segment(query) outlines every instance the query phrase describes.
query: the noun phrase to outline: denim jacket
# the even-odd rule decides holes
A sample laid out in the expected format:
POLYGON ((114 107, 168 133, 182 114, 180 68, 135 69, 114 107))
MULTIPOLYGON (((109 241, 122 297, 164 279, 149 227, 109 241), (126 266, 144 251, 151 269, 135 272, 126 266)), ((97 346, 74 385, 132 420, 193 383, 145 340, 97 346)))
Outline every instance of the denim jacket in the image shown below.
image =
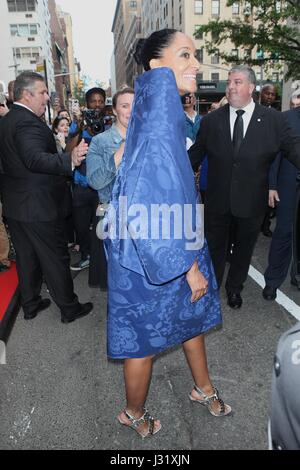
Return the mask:
POLYGON ((120 134, 115 124, 113 124, 112 127, 103 133, 99 134, 92 139, 86 159, 87 169, 87 179, 89 186, 98 191, 99 199, 101 203, 108 203, 111 198, 112 189, 114 184, 117 171, 115 164, 114 157, 115 152, 117 151, 124 140, 120 134))

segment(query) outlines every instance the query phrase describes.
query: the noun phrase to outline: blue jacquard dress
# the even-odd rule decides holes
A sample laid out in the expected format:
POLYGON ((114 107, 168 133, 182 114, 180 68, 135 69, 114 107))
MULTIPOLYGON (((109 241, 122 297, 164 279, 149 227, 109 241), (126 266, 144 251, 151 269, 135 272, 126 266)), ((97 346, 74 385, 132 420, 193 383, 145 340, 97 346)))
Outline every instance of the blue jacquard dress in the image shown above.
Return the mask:
MULTIPOLYGON (((115 359, 138 358, 154 355, 203 333, 221 323, 220 301, 212 265, 206 242, 201 249, 187 249, 187 240, 184 233, 181 238, 158 236, 157 238, 135 237, 139 229, 131 212, 126 214, 131 236, 121 238, 117 228, 124 210, 120 212, 120 198, 126 198, 128 207, 140 205, 149 210, 153 205, 186 206, 192 207, 194 217, 191 223, 195 229, 195 212, 198 198, 193 174, 185 146, 185 118, 173 71, 167 68, 158 68, 145 73, 136 80, 135 91, 135 100, 127 135, 125 152, 117 177, 106 222, 114 229, 115 236, 111 235, 105 242, 108 264, 108 356, 115 359), (209 292, 198 302, 191 304, 191 291, 186 279, 186 274, 197 258, 200 270, 209 282, 209 292)), ((149 223, 148 232, 152 234, 149 223)), ((160 223, 164 216, 160 214, 160 223)))

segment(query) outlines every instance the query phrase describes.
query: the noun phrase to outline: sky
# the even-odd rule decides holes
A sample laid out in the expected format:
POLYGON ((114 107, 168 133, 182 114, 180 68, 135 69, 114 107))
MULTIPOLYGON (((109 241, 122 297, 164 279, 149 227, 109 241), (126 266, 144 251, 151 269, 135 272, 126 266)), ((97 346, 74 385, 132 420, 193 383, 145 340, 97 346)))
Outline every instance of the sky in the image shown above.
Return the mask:
POLYGON ((74 53, 81 65, 81 74, 90 76, 92 80, 89 85, 93 86, 95 81, 105 82, 108 85, 110 77, 110 62, 113 51, 113 35, 111 32, 117 0, 85 0, 80 2, 72 0, 56 0, 57 5, 61 6, 63 10, 71 15, 73 27, 74 53))

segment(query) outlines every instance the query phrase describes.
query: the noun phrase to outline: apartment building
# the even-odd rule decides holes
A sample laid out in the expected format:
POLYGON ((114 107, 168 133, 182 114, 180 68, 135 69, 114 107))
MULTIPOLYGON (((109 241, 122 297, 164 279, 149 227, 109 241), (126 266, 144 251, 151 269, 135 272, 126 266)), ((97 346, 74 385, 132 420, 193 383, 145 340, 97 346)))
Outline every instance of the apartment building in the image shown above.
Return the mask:
MULTIPOLYGON (((155 30, 166 28, 175 28, 194 38, 195 31, 202 25, 206 24, 211 20, 220 18, 222 20, 231 20, 245 14, 248 21, 252 21, 251 14, 251 10, 247 1, 237 1, 231 6, 227 6, 227 0, 142 0, 142 32, 145 37, 149 36, 155 30)), ((199 39, 195 39, 195 43, 198 53, 198 59, 202 65, 200 75, 204 81, 213 81, 226 80, 227 74, 228 66, 222 64, 218 55, 213 56, 209 56, 204 48, 205 42, 205 36, 199 39)), ((222 44, 222 49, 228 53, 230 52, 238 57, 243 57, 252 52, 241 48, 236 50, 233 44, 229 40, 227 44, 222 44)), ((280 78, 278 72, 273 71, 267 76, 275 81, 280 78)), ((258 81, 266 77, 262 77, 260 68, 256 68, 258 81)), ((258 51, 252 51, 254 54, 258 51)))
POLYGON ((72 95, 76 86, 75 85, 78 79, 78 72, 77 61, 74 57, 73 29, 72 18, 70 14, 65 12, 59 7, 57 5, 57 12, 59 17, 62 21, 62 25, 64 32, 66 40, 67 46, 67 52, 66 50, 67 56, 68 68, 70 84, 70 88, 72 95))
MULTIPOLYGON (((112 27, 112 32, 114 36, 114 45, 115 67, 115 74, 116 88, 118 89, 124 84, 130 85, 131 84, 126 82, 128 77, 131 82, 131 78, 134 74, 134 72, 129 72, 128 55, 128 50, 126 50, 126 45, 130 41, 127 34, 134 29, 136 32, 138 25, 132 26, 132 20, 139 15, 142 0, 118 0, 112 27)), ((128 34, 131 38, 132 34, 128 34)))
POLYGON ((136 14, 131 15, 131 20, 128 29, 127 33, 125 35, 124 42, 126 54, 126 60, 125 58, 126 68, 126 82, 128 86, 134 87, 134 81, 137 76, 143 72, 143 66, 137 64, 134 58, 134 52, 135 52, 138 40, 142 37, 141 20, 141 1, 137 2, 137 7, 136 14))
POLYGON ((60 10, 57 6, 55 0, 47 0, 50 14, 51 39, 52 43, 52 58, 54 67, 55 81, 55 93, 51 97, 52 103, 59 100, 60 107, 67 107, 68 103, 68 99, 71 95, 71 88, 69 70, 68 43, 66 35, 66 26, 60 10))
MULTIPOLYGON (((225 94, 226 81, 230 64, 224 64, 217 53, 213 56, 209 56, 205 49, 205 39, 211 39, 203 37, 195 40, 194 33, 201 25, 206 24, 211 20, 220 18, 222 20, 232 20, 242 15, 244 16, 246 21, 252 22, 251 10, 247 1, 243 0, 237 1, 231 6, 227 6, 227 0, 141 0, 141 37, 147 37, 154 31, 165 28, 173 28, 185 33, 194 39, 197 51, 197 57, 201 65, 201 68, 197 78, 198 84, 198 97, 202 100, 204 105, 221 98, 225 94)), ((282 74, 278 74, 278 70, 269 70, 267 74, 262 67, 254 67, 257 77, 258 83, 262 83, 266 79, 272 80, 276 82, 282 80, 282 74)), ((242 58, 246 55, 259 53, 257 51, 251 51, 241 48, 237 50, 229 40, 228 44, 221 44, 222 50, 242 58)), ((117 75, 123 67, 125 71, 125 65, 120 62, 118 56, 115 56, 117 75)), ((124 42, 124 36, 115 36, 115 49, 121 48, 120 42, 124 42)), ((124 24, 119 16, 119 30, 124 29, 124 24)), ((122 60, 124 60, 125 54, 123 54, 122 60)))
MULTIPOLYGON (((49 92, 55 91, 54 71, 52 57, 50 23, 50 17, 48 7, 48 2, 45 0, 1 0, 0 5, 1 28, 0 29, 0 42, 1 46, 0 55, 0 79, 6 86, 9 81, 15 79, 21 72, 29 70, 36 71, 38 64, 46 64, 48 79, 49 92)), ((45 69, 41 70, 41 74, 45 69)))

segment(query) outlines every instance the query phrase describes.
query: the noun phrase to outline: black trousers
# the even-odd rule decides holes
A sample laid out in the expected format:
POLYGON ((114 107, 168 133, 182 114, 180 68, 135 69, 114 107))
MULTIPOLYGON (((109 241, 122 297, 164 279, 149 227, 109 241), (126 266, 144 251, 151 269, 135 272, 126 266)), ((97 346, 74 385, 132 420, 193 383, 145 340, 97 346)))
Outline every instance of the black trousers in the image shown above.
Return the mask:
POLYGON ((233 223, 235 228, 234 246, 233 253, 230 258, 230 266, 225 286, 227 292, 238 293, 242 291, 244 282, 246 281, 253 251, 257 240, 264 214, 260 216, 251 218, 239 218, 229 214, 224 215, 212 213, 205 211, 205 233, 219 288, 221 287, 226 263, 228 245, 230 241, 230 231, 233 223))
MULTIPOLYGON (((270 248, 268 262, 268 266, 265 273, 265 280, 267 285, 277 289, 284 281, 288 273, 292 258, 292 254, 296 255, 299 251, 299 246, 293 246, 293 222, 297 222, 297 216, 295 219, 295 213, 297 200, 296 191, 296 182, 287 180, 283 185, 278 188, 280 199, 276 209, 276 226, 273 235, 270 248)), ((300 274, 297 268, 298 259, 295 259, 296 263, 292 263, 291 278, 295 278, 296 274, 300 274)), ((297 229, 297 224, 294 228, 297 229)))
POLYGON ((93 221, 98 203, 98 193, 90 188, 85 188, 78 185, 74 185, 73 192, 73 201, 72 214, 76 237, 76 241, 80 246, 81 258, 85 260, 89 254, 90 256, 91 248, 91 238, 90 227, 93 221))
POLYGON ((107 289, 107 265, 106 258, 104 250, 103 241, 98 238, 96 234, 96 228, 100 218, 96 216, 96 212, 95 210, 93 222, 93 226, 91 232, 91 244, 90 259, 89 274, 88 283, 90 287, 99 287, 102 289, 107 289))
POLYGON ((16 253, 16 260, 23 311, 30 313, 37 307, 41 299, 40 295, 43 278, 44 277, 51 296, 62 312, 66 314, 76 312, 79 307, 78 297, 74 294, 73 283, 70 271, 70 259, 67 247, 67 241, 65 235, 65 224, 64 220, 58 220, 50 222, 39 222, 27 223, 21 222, 8 218, 7 221, 16 253))

